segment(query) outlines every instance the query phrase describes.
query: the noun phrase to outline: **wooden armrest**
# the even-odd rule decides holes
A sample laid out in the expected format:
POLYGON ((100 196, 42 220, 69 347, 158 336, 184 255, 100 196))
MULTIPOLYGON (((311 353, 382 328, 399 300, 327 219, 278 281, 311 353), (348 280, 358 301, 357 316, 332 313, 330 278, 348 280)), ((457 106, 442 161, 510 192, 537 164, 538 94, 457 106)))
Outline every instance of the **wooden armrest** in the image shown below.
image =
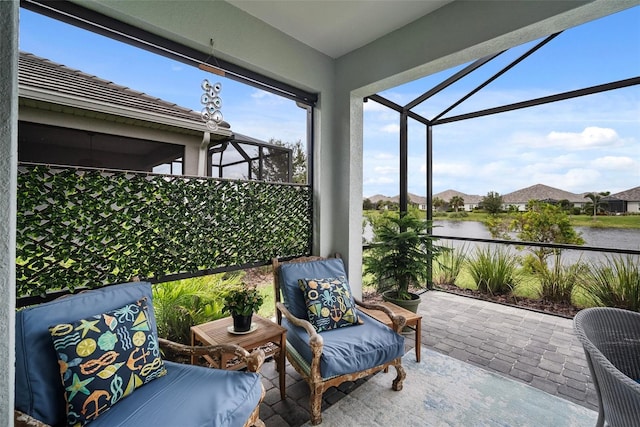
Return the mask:
POLYGON ((226 344, 203 346, 189 346, 170 341, 162 338, 158 338, 159 343, 161 348, 164 348, 181 355, 190 356, 209 356, 220 362, 223 354, 232 354, 241 359, 247 366, 247 370, 251 372, 259 372, 260 369, 265 359, 265 355, 262 349, 256 349, 250 353, 240 346, 232 344, 226 344))
POLYGON ((365 303, 355 298, 354 299, 356 305, 360 306, 367 309, 381 311, 385 313, 389 317, 393 324, 393 329, 398 333, 400 333, 406 324, 406 318, 403 316, 394 314, 388 307, 381 305, 377 304, 365 303))
POLYGON ((14 423, 15 427, 50 427, 49 425, 42 422, 18 410, 14 410, 14 423))
POLYGON ((323 345, 323 339, 321 335, 319 335, 313 326, 309 321, 295 317, 288 310, 283 303, 277 301, 276 307, 285 317, 288 321, 294 325, 304 328, 309 336, 309 341, 310 345, 323 345))

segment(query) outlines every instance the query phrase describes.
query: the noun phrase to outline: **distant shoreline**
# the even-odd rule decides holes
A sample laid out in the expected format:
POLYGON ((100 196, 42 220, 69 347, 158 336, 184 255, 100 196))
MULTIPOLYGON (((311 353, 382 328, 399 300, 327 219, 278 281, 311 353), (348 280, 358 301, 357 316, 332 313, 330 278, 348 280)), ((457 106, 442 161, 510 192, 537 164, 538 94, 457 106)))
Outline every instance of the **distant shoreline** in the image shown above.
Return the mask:
MULTIPOLYGON (((626 215, 621 215, 597 216, 595 222, 592 216, 582 215, 569 215, 572 226, 588 227, 593 228, 605 228, 628 229, 640 229, 640 214, 628 214, 626 215)), ((448 212, 444 217, 442 213, 438 213, 433 218, 434 221, 444 220, 449 221, 467 221, 484 222, 490 214, 477 212, 465 212, 467 216, 450 217, 449 214, 456 214, 453 212, 448 212)), ((366 210, 362 214, 378 215, 386 211, 366 210)), ((508 212, 500 215, 505 216, 509 216, 508 212)))

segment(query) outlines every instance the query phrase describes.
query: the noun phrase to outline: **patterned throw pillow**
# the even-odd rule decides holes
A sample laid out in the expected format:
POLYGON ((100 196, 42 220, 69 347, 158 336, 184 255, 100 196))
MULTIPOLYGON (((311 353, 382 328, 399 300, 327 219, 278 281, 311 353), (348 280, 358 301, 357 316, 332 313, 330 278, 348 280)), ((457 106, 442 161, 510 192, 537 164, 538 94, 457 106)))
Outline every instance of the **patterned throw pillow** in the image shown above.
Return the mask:
POLYGON ((67 421, 69 426, 81 426, 93 420, 112 406, 122 398, 132 393, 134 389, 167 373, 160 355, 157 337, 149 319, 146 297, 136 302, 128 304, 121 308, 72 323, 53 325, 49 329, 58 358, 67 406, 67 421))
POLYGON ((358 323, 358 318, 357 313, 349 285, 345 277, 341 276, 335 278, 313 279, 300 279, 298 283, 301 290, 303 291, 307 308, 309 321, 315 328, 319 332, 342 327, 351 326, 358 323))

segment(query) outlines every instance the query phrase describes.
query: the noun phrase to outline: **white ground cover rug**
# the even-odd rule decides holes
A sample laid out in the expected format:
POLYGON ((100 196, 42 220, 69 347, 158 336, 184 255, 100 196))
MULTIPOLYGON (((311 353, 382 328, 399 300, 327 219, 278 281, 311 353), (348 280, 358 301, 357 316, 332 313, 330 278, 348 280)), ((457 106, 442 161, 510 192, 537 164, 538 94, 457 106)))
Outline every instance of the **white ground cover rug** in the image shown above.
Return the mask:
POLYGON ((340 427, 347 426, 382 426, 386 427, 425 426, 450 426, 473 427, 485 426, 516 427, 530 426, 541 427, 560 427, 595 426, 598 414, 591 410, 524 384, 422 347, 422 363, 416 363, 413 350, 403 357, 403 365, 407 373, 402 392, 391 391, 391 383, 396 374, 393 367, 386 373, 379 373, 323 412, 322 426, 340 427))

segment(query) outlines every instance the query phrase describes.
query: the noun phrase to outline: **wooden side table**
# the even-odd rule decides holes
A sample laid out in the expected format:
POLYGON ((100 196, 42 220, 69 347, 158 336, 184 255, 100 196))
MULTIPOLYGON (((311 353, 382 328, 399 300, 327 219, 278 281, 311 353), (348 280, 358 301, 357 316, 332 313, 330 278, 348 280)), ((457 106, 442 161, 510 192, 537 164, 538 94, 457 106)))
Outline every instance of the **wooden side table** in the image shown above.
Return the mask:
MULTIPOLYGON (((406 320, 406 327, 415 331, 415 349, 416 361, 420 363, 421 355, 421 322, 422 316, 389 302, 383 301, 385 302, 377 302, 376 304, 385 306, 391 310, 396 315, 402 315, 406 320)), ((390 327, 393 325, 391 319, 383 311, 366 309, 362 307, 358 306, 358 310, 363 312, 390 327)))
MULTIPOLYGON (((281 398, 285 400, 285 381, 286 329, 274 322, 254 314, 251 322, 257 326, 255 331, 244 334, 234 334, 228 331, 228 328, 233 326, 233 319, 229 317, 191 327, 191 345, 198 345, 235 344, 240 346, 249 351, 272 342, 274 348, 265 350, 266 357, 273 355, 279 375, 279 381, 281 398)), ((227 366, 231 356, 227 355, 221 362, 222 369, 243 369, 243 364, 227 366)), ((192 356, 191 364, 197 364, 197 358, 192 356)))

